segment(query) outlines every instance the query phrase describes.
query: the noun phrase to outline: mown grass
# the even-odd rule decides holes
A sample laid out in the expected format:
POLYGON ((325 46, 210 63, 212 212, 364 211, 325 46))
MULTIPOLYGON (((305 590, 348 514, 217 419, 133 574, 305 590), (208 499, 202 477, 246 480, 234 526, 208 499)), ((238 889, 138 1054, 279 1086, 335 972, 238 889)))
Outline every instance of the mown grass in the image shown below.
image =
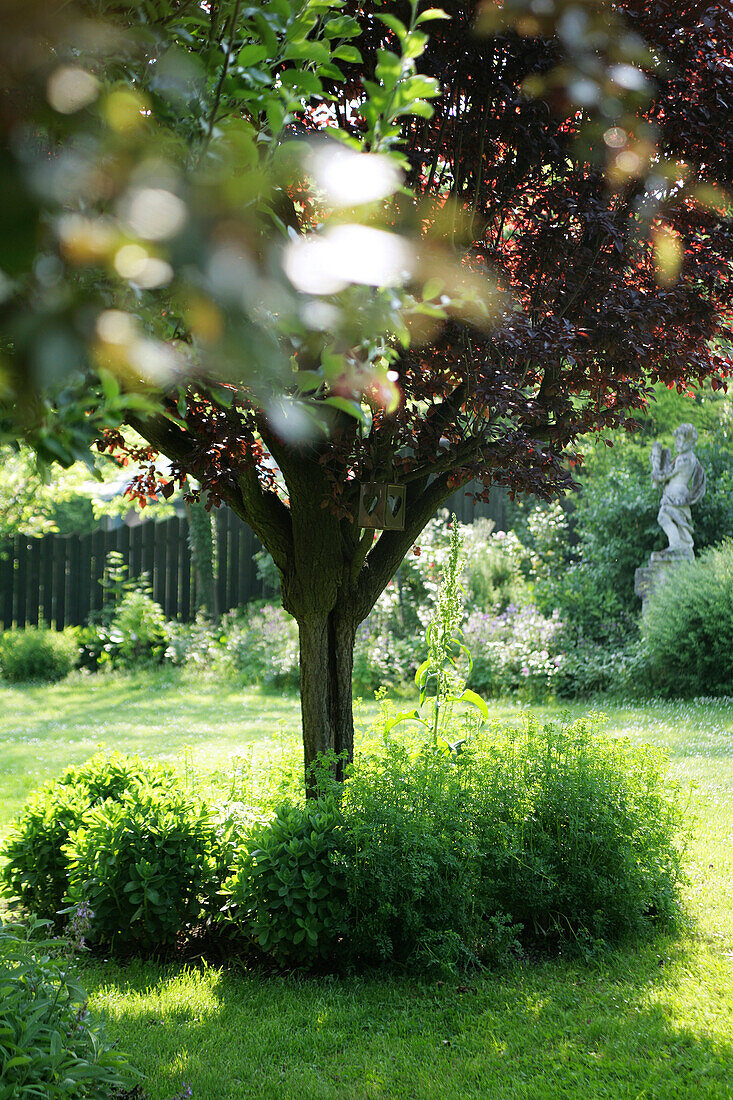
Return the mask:
POLYGON ((269 744, 296 730, 299 722, 299 702, 293 694, 279 695, 207 677, 184 677, 180 672, 165 670, 143 674, 84 676, 77 673, 57 685, 2 686, 0 694, 0 836, 31 790, 44 780, 56 776, 67 764, 82 762, 101 747, 164 759, 184 769, 186 761, 198 768, 226 767, 228 759, 253 743, 266 751, 269 744))
MULTIPOLYGON (((148 962, 87 961, 83 970, 93 1009, 146 1076, 144 1087, 151 1100, 168 1100, 187 1081, 196 1100, 255 1097, 301 1100, 360 1098, 547 1098, 733 1098, 733 700, 605 706, 611 731, 664 746, 670 754, 674 773, 686 784, 694 783, 695 830, 690 852, 689 931, 677 939, 623 947, 601 959, 523 962, 504 972, 430 983, 408 978, 305 979, 210 965, 185 966, 148 962)), ((0 828, 4 829, 29 789, 70 762, 85 759, 101 743, 206 768, 226 769, 228 758, 254 744, 263 762, 280 738, 297 737, 298 700, 168 672, 153 676, 78 678, 54 687, 0 688, 0 828)), ((515 720, 520 705, 505 702, 492 707, 494 717, 515 720)), ((363 708, 367 720, 376 710, 371 703, 363 708)), ((557 708, 533 708, 549 715, 557 708)))

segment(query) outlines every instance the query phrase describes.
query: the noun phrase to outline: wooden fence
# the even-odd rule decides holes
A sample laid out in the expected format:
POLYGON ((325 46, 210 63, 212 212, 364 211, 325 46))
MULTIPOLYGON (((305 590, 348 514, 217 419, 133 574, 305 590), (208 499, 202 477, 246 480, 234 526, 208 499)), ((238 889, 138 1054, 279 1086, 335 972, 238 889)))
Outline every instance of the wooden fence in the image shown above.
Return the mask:
MULTIPOLYGON (((90 613, 101 608, 103 592, 100 582, 108 552, 115 550, 122 554, 131 578, 148 573, 154 599, 163 607, 166 617, 190 621, 196 614, 196 584, 188 541, 188 520, 174 518, 159 522, 147 522, 132 528, 126 526, 110 531, 99 530, 84 536, 49 535, 39 539, 17 536, 0 565, 0 627, 48 624, 59 628, 86 623, 90 613)), ((264 595, 262 584, 257 577, 253 554, 262 547, 249 527, 227 508, 216 513, 218 554, 218 600, 222 612, 264 595)))
POLYGON ((477 518, 488 518, 493 520, 496 530, 506 530, 506 503, 508 499, 506 491, 495 487, 490 490, 490 501, 475 503, 473 499, 473 493, 478 487, 477 483, 472 482, 453 494, 442 507, 454 514, 461 523, 470 523, 477 518))
MULTIPOLYGON (((0 560, 0 629, 45 624, 57 627, 85 624, 91 612, 101 608, 103 593, 100 583, 107 554, 113 550, 122 554, 132 578, 148 572, 154 598, 163 608, 167 618, 188 621, 196 617, 196 581, 191 563, 187 520, 175 518, 107 531, 99 530, 87 536, 49 535, 39 539, 16 536, 6 556, 0 560)), ((252 530, 227 508, 220 508, 216 514, 218 565, 218 601, 221 612, 266 595, 252 556, 262 547, 252 530)), ((493 493, 490 503, 475 505, 465 489, 454 494, 444 505, 463 522, 471 522, 477 515, 492 518, 499 530, 504 526, 504 494, 493 493)))

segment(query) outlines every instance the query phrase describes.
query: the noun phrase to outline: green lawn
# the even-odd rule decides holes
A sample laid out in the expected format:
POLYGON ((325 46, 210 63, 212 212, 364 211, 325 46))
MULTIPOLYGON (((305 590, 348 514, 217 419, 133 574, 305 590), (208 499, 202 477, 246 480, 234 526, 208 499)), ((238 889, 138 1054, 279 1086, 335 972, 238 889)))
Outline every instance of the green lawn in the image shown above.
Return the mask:
MULTIPOLYGON (((255 1097, 300 1100, 320 1098, 538 1098, 733 1098, 733 700, 605 708, 613 731, 666 746, 676 776, 694 785, 695 833, 690 855, 689 934, 620 950, 603 960, 520 964, 507 972, 432 983, 403 978, 333 980, 285 978, 206 965, 185 968, 135 961, 86 963, 84 976, 93 1009, 147 1077, 145 1088, 150 1100, 169 1100, 187 1081, 196 1100, 255 1097)), ((169 673, 149 677, 72 679, 56 687, 0 688, 0 828, 4 828, 29 789, 70 762, 85 759, 100 743, 193 765, 198 770, 227 769, 229 758, 253 750, 264 763, 280 739, 297 737, 298 700, 169 673)), ((520 707, 509 703, 493 706, 494 716, 511 719, 520 707)), ((372 703, 362 708, 365 721, 376 711, 372 703)))

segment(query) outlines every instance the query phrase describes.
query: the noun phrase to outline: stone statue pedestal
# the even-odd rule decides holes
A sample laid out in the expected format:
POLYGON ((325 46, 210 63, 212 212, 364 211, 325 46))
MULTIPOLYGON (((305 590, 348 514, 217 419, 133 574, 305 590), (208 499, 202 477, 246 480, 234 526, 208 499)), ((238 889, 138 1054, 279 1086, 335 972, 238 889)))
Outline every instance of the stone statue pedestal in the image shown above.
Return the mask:
POLYGON ((676 568, 681 562, 694 560, 694 553, 692 549, 681 549, 673 550, 668 549, 660 551, 653 551, 650 556, 649 564, 636 569, 635 574, 635 593, 642 599, 642 615, 645 611, 648 599, 653 591, 670 579, 676 568))

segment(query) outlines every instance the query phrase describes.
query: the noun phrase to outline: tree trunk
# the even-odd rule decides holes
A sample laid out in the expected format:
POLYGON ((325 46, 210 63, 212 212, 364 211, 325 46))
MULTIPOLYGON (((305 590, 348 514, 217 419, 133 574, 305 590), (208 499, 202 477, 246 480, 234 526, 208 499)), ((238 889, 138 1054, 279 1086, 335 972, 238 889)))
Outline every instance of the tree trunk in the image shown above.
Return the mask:
MULTIPOLYGON (((363 621, 429 520, 457 486, 453 469, 472 459, 480 441, 469 439, 465 447, 456 447, 453 465, 433 472, 427 467, 408 483, 405 530, 384 530, 375 542, 372 530, 363 532, 349 519, 348 504, 355 516, 358 503, 359 482, 349 482, 339 509, 332 508, 334 489, 323 459, 329 455, 326 445, 290 446, 275 437, 264 421, 258 426, 263 440, 278 466, 289 492, 287 502, 261 483, 256 462, 237 463, 235 482, 217 482, 231 508, 247 522, 270 552, 280 575, 283 606, 299 624, 301 702, 306 792, 310 797, 317 792, 311 769, 319 754, 332 754, 333 775, 341 780, 345 764, 353 759, 352 674, 356 627, 363 621)), ((146 439, 181 466, 194 472, 200 459, 200 442, 193 433, 186 434, 163 416, 132 422, 146 439)), ((341 421, 331 425, 328 448, 336 442, 347 454, 356 437, 357 420, 344 413, 341 421)), ((451 407, 463 404, 465 387, 457 387, 451 407)), ((457 485, 463 485, 469 476, 462 476, 457 485)))
POLYGON ((301 704, 306 790, 312 796, 316 788, 312 767, 319 754, 336 754, 333 770, 337 781, 343 778, 344 766, 353 756, 352 674, 356 625, 353 618, 337 607, 327 614, 313 614, 299 619, 301 704))

